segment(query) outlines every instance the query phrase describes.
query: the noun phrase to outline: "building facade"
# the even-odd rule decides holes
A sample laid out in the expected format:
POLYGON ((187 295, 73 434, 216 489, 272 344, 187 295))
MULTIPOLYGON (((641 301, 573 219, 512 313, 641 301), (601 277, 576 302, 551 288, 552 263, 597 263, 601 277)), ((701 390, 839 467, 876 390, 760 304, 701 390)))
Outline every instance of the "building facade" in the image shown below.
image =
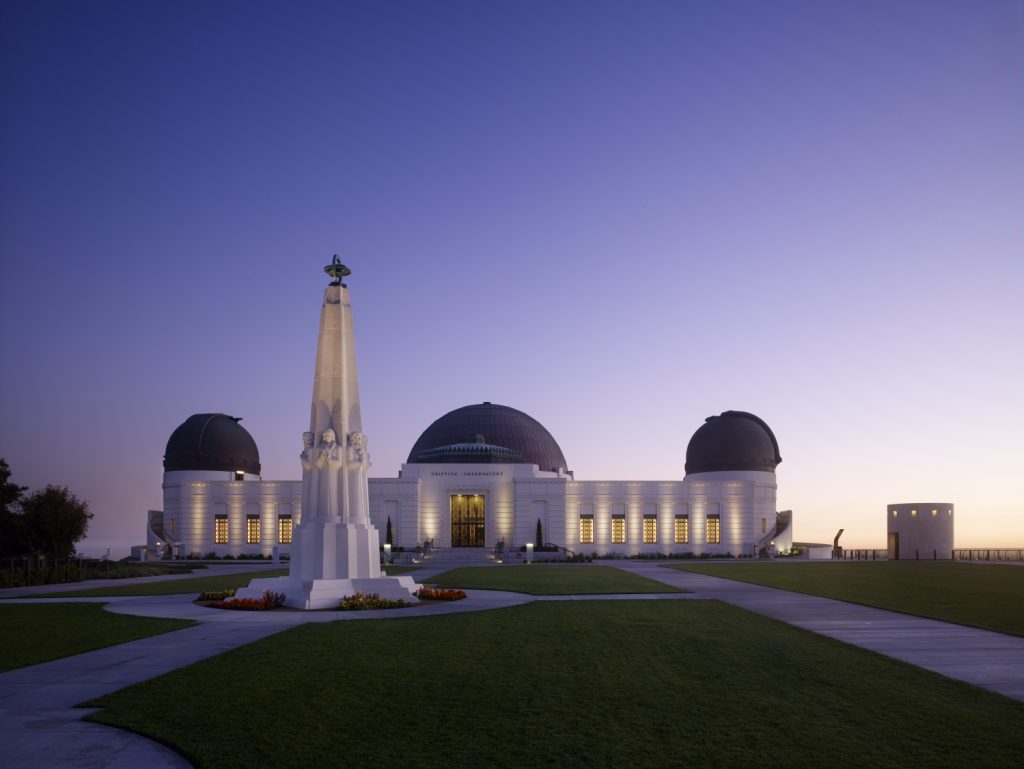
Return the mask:
MULTIPOLYGON (((789 550, 792 545, 792 515, 776 512, 776 467, 781 460, 775 435, 764 421, 748 412, 730 411, 707 419, 692 436, 686 449, 684 478, 664 481, 577 481, 552 435, 535 418, 510 407, 485 402, 456 409, 433 422, 416 441, 396 478, 369 478, 370 520, 383 537, 390 530, 393 547, 411 549, 429 543, 435 548, 517 549, 526 544, 559 546, 561 553, 638 555, 753 556, 789 550)), ((164 457, 163 511, 150 511, 147 548, 153 558, 169 554, 184 557, 287 554, 293 530, 301 520, 302 481, 262 481, 256 444, 236 418, 221 414, 191 415, 170 437, 164 457)))

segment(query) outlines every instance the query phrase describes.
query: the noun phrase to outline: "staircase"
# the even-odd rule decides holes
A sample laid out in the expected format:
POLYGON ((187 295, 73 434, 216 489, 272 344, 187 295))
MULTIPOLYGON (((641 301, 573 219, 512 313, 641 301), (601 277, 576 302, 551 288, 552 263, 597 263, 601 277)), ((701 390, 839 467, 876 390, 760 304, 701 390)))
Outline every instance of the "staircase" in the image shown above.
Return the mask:
POLYGON ((423 559, 422 563, 432 566, 444 565, 461 566, 472 566, 491 565, 495 562, 492 548, 480 547, 482 548, 433 548, 428 556, 423 559))
POLYGON ((775 524, 761 539, 756 546, 757 557, 771 557, 770 549, 772 541, 780 537, 780 535, 790 527, 792 520, 792 511, 776 512, 776 520, 775 524))

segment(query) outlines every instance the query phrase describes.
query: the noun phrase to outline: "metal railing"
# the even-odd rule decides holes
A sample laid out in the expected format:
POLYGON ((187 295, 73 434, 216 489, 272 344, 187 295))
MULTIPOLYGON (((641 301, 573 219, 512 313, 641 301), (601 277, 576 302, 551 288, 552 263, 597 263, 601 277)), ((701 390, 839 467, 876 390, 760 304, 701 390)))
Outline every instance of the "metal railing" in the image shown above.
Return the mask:
POLYGON ((975 561, 1020 561, 1024 560, 1024 548, 985 548, 981 549, 975 548, 968 549, 952 549, 952 556, 953 560, 975 561))
POLYGON ((843 549, 841 559, 844 560, 888 560, 888 551, 885 549, 843 549))

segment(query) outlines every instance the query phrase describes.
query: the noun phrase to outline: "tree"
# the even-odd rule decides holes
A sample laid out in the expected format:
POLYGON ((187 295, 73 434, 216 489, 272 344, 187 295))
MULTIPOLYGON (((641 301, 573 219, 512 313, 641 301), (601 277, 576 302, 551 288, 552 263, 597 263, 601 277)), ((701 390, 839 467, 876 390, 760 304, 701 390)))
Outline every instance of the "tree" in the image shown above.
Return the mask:
POLYGON ((393 531, 392 522, 390 516, 388 516, 386 526, 386 534, 385 541, 387 545, 393 545, 393 531))
POLYGON ((5 459, 0 458, 0 556, 8 557, 20 555, 29 549, 23 519, 19 512, 19 503, 27 488, 10 482, 11 470, 5 459))
POLYGON ((536 526, 536 544, 538 548, 543 547, 544 543, 543 538, 543 530, 542 523, 540 518, 538 518, 536 526))
POLYGON ((70 558, 74 553, 76 543, 85 537, 89 522, 93 516, 86 501, 80 500, 64 486, 47 485, 45 489, 33 493, 23 499, 21 505, 23 522, 30 548, 57 558, 70 558))

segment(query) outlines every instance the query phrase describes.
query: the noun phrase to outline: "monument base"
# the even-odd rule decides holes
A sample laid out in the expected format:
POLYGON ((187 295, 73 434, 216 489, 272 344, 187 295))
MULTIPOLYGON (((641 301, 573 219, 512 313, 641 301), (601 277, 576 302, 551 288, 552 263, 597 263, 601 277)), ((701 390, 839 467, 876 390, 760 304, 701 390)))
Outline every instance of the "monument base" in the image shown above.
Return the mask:
POLYGON ((340 599, 361 592, 367 595, 376 594, 386 599, 416 602, 415 592, 419 587, 410 576, 340 579, 323 579, 305 580, 289 577, 253 579, 248 586, 237 591, 234 597, 260 599, 265 591, 285 594, 284 606, 308 610, 337 608, 340 599))
POLYGON ((260 599, 265 591, 285 594, 285 606, 303 609, 318 609, 337 608, 340 599, 361 592, 368 595, 375 593, 385 599, 415 601, 414 593, 419 587, 410 576, 387 577, 381 573, 378 531, 367 521, 342 523, 336 520, 316 520, 296 526, 288 577, 253 579, 248 586, 237 591, 234 597, 260 599))

